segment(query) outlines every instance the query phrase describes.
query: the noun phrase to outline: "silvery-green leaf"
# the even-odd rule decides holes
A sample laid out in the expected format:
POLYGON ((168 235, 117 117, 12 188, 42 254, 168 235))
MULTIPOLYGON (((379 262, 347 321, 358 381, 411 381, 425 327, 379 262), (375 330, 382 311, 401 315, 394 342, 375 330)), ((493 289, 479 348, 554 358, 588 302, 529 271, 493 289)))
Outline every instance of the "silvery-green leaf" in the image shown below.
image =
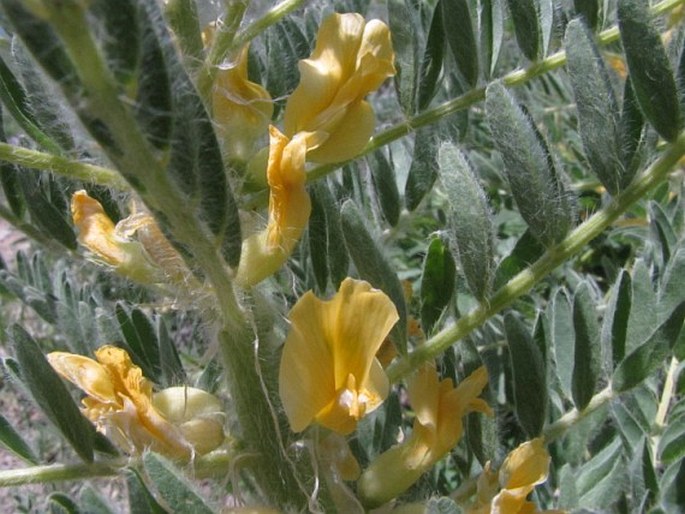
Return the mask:
POLYGON ((469 162, 459 149, 451 143, 444 143, 440 146, 438 162, 439 161, 441 183, 446 192, 450 208, 451 234, 456 245, 462 271, 472 292, 477 299, 483 300, 489 295, 494 273, 494 258, 493 225, 487 199, 469 162))
POLYGON ((653 24, 649 13, 647 1, 642 0, 620 0, 617 7, 620 32, 633 87, 639 105, 646 118, 666 141, 674 141, 680 132, 681 118, 679 99, 673 72, 661 40, 660 34, 653 24))

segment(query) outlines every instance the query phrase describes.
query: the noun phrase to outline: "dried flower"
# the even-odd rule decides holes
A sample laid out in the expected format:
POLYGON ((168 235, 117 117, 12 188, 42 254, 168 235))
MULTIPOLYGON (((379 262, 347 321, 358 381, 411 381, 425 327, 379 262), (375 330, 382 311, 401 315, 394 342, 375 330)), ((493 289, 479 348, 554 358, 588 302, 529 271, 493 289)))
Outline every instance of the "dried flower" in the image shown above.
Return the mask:
POLYGON ((95 352, 97 361, 83 356, 64 352, 51 352, 47 357, 53 368, 61 375, 84 391, 88 395, 82 400, 84 415, 96 424, 97 428, 130 453, 141 452, 148 448, 173 458, 188 459, 195 454, 204 454, 218 447, 224 440, 221 402, 211 394, 195 388, 175 387, 153 394, 151 382, 144 377, 140 368, 134 364, 125 350, 112 346, 103 346, 95 352))

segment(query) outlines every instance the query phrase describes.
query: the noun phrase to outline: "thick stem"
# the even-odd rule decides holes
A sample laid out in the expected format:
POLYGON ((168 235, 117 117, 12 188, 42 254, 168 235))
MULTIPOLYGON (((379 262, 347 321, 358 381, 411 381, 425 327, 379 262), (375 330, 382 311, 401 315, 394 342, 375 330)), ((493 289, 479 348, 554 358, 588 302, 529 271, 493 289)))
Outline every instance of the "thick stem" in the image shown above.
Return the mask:
POLYGON ((449 347, 479 327, 487 320, 508 306, 516 299, 529 291, 537 283, 579 251, 588 243, 604 231, 636 202, 664 179, 685 153, 685 133, 681 133, 677 140, 649 167, 647 171, 607 205, 570 233, 558 244, 550 248, 533 264, 515 276, 489 299, 461 318, 453 325, 442 330, 406 357, 395 361, 387 370, 390 381, 396 381, 415 370, 423 363, 435 358, 449 347))
POLYGON ((227 371, 234 407, 239 419, 242 432, 240 436, 246 447, 245 451, 252 457, 245 462, 253 471, 261 491, 273 505, 283 508, 290 507, 299 511, 306 506, 310 498, 310 491, 298 480, 298 476, 310 476, 312 470, 304 470, 306 474, 299 474, 298 469, 303 463, 297 464, 289 457, 283 435, 286 429, 279 422, 279 418, 272 405, 265 384, 255 345, 256 337, 247 325, 229 327, 219 334, 219 342, 227 371))

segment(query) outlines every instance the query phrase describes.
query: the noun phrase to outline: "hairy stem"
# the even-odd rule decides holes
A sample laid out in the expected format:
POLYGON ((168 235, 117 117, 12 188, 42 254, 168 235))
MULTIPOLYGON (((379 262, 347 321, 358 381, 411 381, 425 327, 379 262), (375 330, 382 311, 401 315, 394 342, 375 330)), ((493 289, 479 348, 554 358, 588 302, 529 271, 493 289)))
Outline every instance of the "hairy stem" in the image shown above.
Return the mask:
POLYGON ((237 26, 232 25, 231 22, 236 20, 240 21, 249 2, 242 0, 234 3, 235 11, 227 12, 229 23, 225 30, 220 30, 217 34, 208 56, 198 74, 197 85, 200 95, 207 104, 218 65, 233 51, 240 49, 251 40, 303 4, 305 0, 284 0, 272 8, 259 18, 240 31, 237 26))
POLYGON ((126 182, 117 171, 79 161, 72 160, 56 155, 33 150, 0 142, 0 160, 12 163, 26 168, 46 170, 65 177, 86 182, 90 182, 120 190, 126 190, 130 189, 126 182))
POLYGON ((488 300, 472 310, 453 325, 444 329, 432 337, 422 346, 413 351, 409 355, 394 362, 387 371, 391 381, 397 381, 419 367, 423 363, 436 357, 512 303, 517 298, 527 293, 537 283, 579 251, 588 243, 603 232, 635 203, 657 185, 663 181, 685 153, 685 133, 681 133, 677 139, 646 171, 643 175, 617 196, 603 209, 597 212, 574 230, 568 234, 564 240, 549 249, 537 261, 514 277, 488 300))

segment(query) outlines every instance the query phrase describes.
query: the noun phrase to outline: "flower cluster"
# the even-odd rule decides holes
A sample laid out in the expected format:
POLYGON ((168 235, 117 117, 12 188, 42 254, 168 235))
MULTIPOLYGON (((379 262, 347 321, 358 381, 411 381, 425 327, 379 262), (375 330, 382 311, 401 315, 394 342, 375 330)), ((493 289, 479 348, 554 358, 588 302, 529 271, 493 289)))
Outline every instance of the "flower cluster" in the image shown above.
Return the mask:
MULTIPOLYGON (((372 108, 364 98, 390 76, 394 75, 393 54, 388 26, 376 19, 368 23, 359 14, 333 14, 324 20, 319 30, 315 49, 310 58, 300 62, 300 83, 287 101, 284 117, 284 134, 273 126, 269 127, 270 142, 267 169, 267 180, 270 190, 268 223, 264 230, 247 238, 243 243, 241 259, 236 275, 236 281, 246 287, 254 285, 275 272, 291 253, 308 221, 311 208, 306 185, 305 162, 338 162, 355 157, 369 140, 374 130, 375 118, 372 108)), ((227 96, 249 90, 254 98, 264 99, 256 86, 248 86, 244 72, 240 87, 227 96)), ((251 126, 257 131, 260 125, 254 122, 251 126)))

